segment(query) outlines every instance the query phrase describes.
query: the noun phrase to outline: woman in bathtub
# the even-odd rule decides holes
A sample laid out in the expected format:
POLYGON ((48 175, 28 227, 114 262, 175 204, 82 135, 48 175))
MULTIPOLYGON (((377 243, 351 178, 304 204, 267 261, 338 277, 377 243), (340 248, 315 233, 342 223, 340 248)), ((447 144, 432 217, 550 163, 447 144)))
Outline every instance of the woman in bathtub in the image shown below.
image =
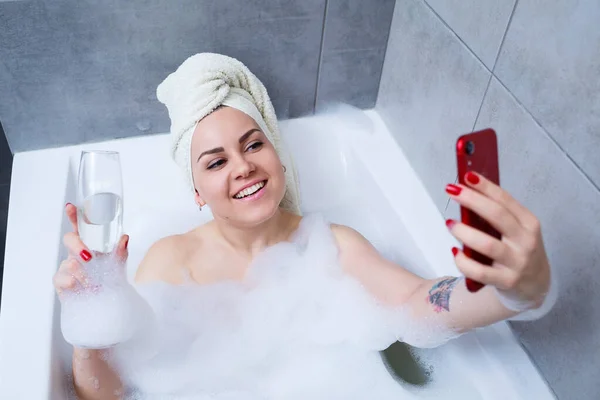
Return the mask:
MULTIPOLYGON (((293 165, 283 165, 279 155, 279 137, 274 111, 263 85, 237 60, 214 54, 198 54, 188 59, 158 87, 158 99, 167 106, 172 123, 173 157, 183 170, 199 208, 209 206, 215 219, 189 232, 161 239, 150 248, 138 269, 135 280, 140 284, 162 282, 179 286, 189 278, 197 285, 206 287, 224 282, 244 282, 249 274, 249 265, 267 250, 281 244, 299 243, 325 226, 328 233, 320 232, 319 241, 308 246, 325 245, 329 237, 341 272, 362 288, 380 304, 410 310, 411 319, 424 321, 457 334, 513 317, 523 312, 538 309, 544 301, 550 285, 550 269, 543 243, 539 222, 534 215, 502 189, 477 174, 468 173, 466 186, 448 184, 445 190, 452 200, 475 211, 502 233, 501 241, 453 220, 446 222, 450 231, 460 242, 494 259, 493 269, 468 258, 457 247, 452 249, 457 267, 464 275, 487 285, 477 293, 468 293, 463 278, 446 276, 435 279, 424 279, 383 258, 365 238, 350 227, 326 224, 318 219, 300 216, 296 179, 293 165)), ((80 399, 110 399, 123 397, 123 380, 100 351, 75 348, 73 354, 73 376, 75 389, 80 399)), ((75 205, 67 204, 66 211, 75 231, 66 235, 64 242, 72 256, 61 264, 53 282, 59 295, 85 283, 80 266, 94 257, 78 237, 75 205)), ((126 260, 129 236, 124 235, 115 250, 122 260, 126 260)), ((258 393, 265 398, 278 398, 270 393, 258 393)), ((413 338, 413 344, 420 345, 419 338, 413 338)), ((285 249, 270 255, 286 254, 285 249)))

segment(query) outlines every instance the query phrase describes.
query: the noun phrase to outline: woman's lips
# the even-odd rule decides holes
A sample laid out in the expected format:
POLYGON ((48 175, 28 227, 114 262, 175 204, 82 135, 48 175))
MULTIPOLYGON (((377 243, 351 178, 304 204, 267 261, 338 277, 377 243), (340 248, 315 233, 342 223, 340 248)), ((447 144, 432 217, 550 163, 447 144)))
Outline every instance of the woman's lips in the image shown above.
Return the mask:
POLYGON ((260 199, 266 193, 265 189, 268 183, 268 180, 265 180, 264 183, 263 187, 262 187, 258 190, 252 194, 241 198, 236 198, 234 197, 235 200, 246 201, 252 201, 260 199))

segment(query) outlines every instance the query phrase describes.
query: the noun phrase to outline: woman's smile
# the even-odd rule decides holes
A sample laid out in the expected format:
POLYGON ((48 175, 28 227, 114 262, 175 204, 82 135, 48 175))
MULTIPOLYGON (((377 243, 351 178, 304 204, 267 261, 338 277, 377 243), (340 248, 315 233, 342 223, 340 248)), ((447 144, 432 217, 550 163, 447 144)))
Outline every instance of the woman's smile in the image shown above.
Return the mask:
POLYGON ((265 193, 264 189, 269 181, 267 180, 263 180, 247 185, 233 196, 237 200, 245 201, 249 201, 256 200, 262 197, 265 193))

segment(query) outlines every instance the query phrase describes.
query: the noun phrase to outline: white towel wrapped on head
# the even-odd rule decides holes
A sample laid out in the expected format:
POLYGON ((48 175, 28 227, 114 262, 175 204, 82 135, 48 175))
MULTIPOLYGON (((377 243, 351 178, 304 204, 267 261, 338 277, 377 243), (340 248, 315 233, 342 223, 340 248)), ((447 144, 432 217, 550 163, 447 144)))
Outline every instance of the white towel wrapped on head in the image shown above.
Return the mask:
MULTIPOLYGON (((193 133, 198 122, 222 105, 238 109, 251 117, 270 140, 281 159, 282 146, 275 112, 265 87, 255 75, 241 62, 231 57, 212 53, 201 53, 192 56, 183 62, 177 70, 169 75, 157 88, 157 99, 167 107, 171 121, 172 157, 183 170, 190 187, 194 191, 191 163, 191 145, 193 133)), ((286 165, 285 177, 286 183, 286 191, 280 207, 300 215, 298 187, 296 171, 291 161, 291 165, 286 165)))

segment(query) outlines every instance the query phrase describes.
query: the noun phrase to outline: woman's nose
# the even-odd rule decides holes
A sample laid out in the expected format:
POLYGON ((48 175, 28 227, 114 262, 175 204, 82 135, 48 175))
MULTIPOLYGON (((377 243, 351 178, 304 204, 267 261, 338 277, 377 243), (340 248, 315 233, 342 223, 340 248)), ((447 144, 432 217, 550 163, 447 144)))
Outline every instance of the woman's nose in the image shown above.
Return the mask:
POLYGON ((255 170, 255 168, 253 164, 248 160, 245 157, 241 156, 243 157, 238 157, 235 163, 235 170, 234 168, 236 178, 244 178, 246 177, 255 170))

